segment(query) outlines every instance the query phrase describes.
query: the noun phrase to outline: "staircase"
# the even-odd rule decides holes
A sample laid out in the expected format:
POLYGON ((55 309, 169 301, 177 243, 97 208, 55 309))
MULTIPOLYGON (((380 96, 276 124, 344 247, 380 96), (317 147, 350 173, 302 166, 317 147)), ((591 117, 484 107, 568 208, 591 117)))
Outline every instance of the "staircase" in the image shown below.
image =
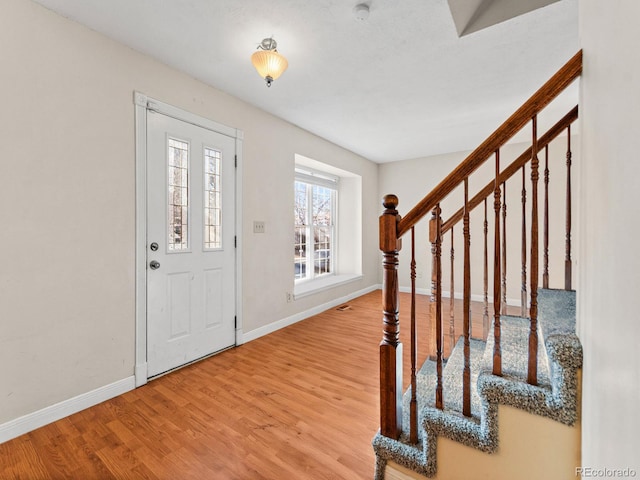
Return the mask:
POLYGON ((580 371, 582 367, 582 348, 575 332, 575 292, 571 288, 571 125, 578 117, 577 105, 543 135, 537 132, 538 114, 582 72, 582 55, 580 51, 499 128, 403 218, 397 213, 398 197, 387 194, 383 203, 385 210, 380 219, 380 247, 383 253, 383 337, 380 347, 380 430, 372 440, 376 458, 376 480, 408 478, 469 479, 477 478, 502 479, 574 478, 579 461, 580 371), (557 244, 557 232, 549 228, 549 144, 566 131, 565 228, 558 241, 565 243, 564 289, 550 289, 549 245, 557 244), (429 345, 430 354, 418 368, 415 228, 430 211, 429 232, 432 261, 429 345), (462 222, 463 266, 463 304, 462 335, 456 337, 455 317, 451 314, 447 336, 443 315, 443 241, 447 232, 451 237, 450 298, 455 290, 454 273, 454 228, 462 222), (471 257, 470 212, 483 204, 483 314, 481 334, 471 332, 471 257), (408 234, 410 246, 411 296, 409 357, 411 374, 408 383, 403 376, 403 346, 399 340, 400 327, 398 266, 403 237, 408 234), (501 147, 528 123, 532 127, 531 146, 505 168, 500 166, 501 147), (521 191, 521 235, 514 241, 507 231, 506 187, 515 182, 521 191), (509 252, 519 251, 518 267, 521 278, 520 305, 507 307, 506 278, 509 252), (469 197, 470 176, 492 158, 495 162, 493 179, 473 197, 469 197), (493 196, 493 237, 490 243, 487 202, 493 196), (543 195, 539 195, 540 162, 537 155, 544 150, 543 195), (451 192, 464 193, 460 209, 451 208, 451 192), (453 212, 448 219, 443 218, 443 205, 453 212), (445 357, 446 336, 453 347, 445 357))

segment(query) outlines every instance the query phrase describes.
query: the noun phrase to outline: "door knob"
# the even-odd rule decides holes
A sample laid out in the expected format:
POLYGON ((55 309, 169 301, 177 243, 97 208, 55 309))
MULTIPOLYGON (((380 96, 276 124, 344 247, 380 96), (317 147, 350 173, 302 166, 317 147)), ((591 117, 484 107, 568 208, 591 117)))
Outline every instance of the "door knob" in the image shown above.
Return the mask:
POLYGON ((159 246, 158 247, 158 243, 154 242, 150 244, 150 247, 151 251, 157 251, 159 246))
POLYGON ((158 261, 154 260, 152 261, 151 261, 149 265, 152 270, 155 270, 159 268, 160 267, 160 263, 158 261))

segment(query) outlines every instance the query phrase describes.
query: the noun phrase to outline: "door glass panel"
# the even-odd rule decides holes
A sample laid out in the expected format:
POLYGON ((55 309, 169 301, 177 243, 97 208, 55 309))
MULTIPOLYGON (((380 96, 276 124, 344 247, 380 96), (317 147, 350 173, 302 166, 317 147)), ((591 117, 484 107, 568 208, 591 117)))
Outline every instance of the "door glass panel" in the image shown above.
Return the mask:
POLYGON ((188 249, 189 245, 189 144, 183 141, 169 138, 168 145, 168 251, 180 251, 188 249))
POLYGON ((204 249, 208 250, 221 248, 221 240, 222 236, 221 227, 221 173, 220 168, 221 152, 210 148, 205 148, 204 153, 204 214, 204 249))

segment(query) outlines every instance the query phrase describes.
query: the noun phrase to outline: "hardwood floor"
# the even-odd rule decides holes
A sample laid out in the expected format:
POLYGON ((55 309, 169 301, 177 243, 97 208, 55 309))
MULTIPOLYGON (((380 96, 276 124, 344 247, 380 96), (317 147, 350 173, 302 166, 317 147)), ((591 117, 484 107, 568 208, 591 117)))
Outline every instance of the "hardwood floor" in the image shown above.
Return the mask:
MULTIPOLYGON (((142 387, 0 445, 0 479, 6 479, 294 479, 373 479, 374 457, 370 442, 379 425, 378 374, 378 345, 381 338, 381 291, 375 291, 348 303, 350 308, 343 311, 332 309, 309 319, 159 378, 142 387)), ((419 297, 421 335, 428 333, 428 297, 419 297)), ((402 325, 407 325, 404 311, 408 312, 408 295, 401 294, 402 325)), ((481 320, 480 307, 474 305, 474 331, 482 332, 475 319, 481 320)), ((408 363, 408 329, 404 327, 401 335, 408 363)), ((419 358, 428 356, 427 342, 422 341, 419 358)), ((408 383, 409 365, 405 363, 405 377, 408 383)), ((444 308, 445 326, 448 321, 448 308, 444 308)))

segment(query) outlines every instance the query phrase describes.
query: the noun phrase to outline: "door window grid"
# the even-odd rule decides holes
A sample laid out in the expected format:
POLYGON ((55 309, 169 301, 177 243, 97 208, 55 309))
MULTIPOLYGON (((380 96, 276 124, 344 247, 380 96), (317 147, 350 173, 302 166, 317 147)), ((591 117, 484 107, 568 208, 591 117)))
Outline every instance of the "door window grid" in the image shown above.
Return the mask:
POLYGON ((204 175, 205 190, 204 195, 204 246, 205 250, 218 249, 222 247, 222 240, 221 230, 222 226, 221 199, 221 172, 220 168, 221 158, 221 152, 210 148, 205 148, 204 175))
POLYGON ((168 251, 183 251, 189 249, 189 143, 182 141, 168 138, 168 251))

